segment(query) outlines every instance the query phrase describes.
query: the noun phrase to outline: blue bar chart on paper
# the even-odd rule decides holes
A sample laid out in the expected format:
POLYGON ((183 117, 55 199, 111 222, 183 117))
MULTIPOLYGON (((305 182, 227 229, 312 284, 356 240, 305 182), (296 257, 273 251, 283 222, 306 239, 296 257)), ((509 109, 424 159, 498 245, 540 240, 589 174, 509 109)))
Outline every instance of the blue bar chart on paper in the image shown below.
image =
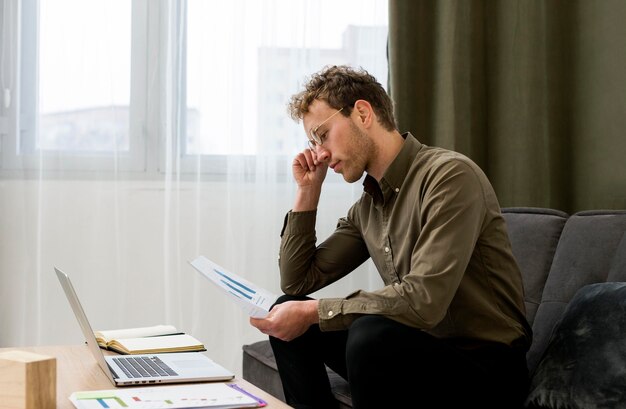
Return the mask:
POLYGON ((203 256, 199 256, 190 263, 195 269, 235 301, 250 316, 257 318, 262 318, 266 316, 277 298, 275 294, 257 286, 251 282, 219 265, 203 256))

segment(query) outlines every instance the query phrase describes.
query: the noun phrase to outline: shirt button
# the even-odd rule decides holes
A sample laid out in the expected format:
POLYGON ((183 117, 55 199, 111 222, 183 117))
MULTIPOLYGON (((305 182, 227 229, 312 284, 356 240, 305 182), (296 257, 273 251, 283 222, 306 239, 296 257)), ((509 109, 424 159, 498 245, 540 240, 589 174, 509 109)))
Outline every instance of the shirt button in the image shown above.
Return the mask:
POLYGON ((331 310, 332 311, 328 311, 328 315, 330 318, 333 314, 333 311, 331 310))
POLYGON ((395 192, 398 193, 400 189, 399 188, 395 188, 395 192))
POLYGON ((389 253, 390 252, 390 248, 388 247, 384 247, 384 251, 385 253, 389 253))

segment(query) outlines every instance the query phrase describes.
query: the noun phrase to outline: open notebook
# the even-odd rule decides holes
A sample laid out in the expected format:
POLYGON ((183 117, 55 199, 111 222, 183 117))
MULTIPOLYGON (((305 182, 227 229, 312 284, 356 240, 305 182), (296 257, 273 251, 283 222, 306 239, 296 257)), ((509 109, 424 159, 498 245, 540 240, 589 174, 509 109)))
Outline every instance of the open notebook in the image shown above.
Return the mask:
POLYGON ((216 363, 200 352, 189 352, 139 355, 104 355, 100 348, 68 275, 55 267, 56 274, 85 337, 89 348, 100 367, 114 385, 119 386, 142 384, 173 383, 207 381, 224 381, 234 379, 234 374, 216 363))

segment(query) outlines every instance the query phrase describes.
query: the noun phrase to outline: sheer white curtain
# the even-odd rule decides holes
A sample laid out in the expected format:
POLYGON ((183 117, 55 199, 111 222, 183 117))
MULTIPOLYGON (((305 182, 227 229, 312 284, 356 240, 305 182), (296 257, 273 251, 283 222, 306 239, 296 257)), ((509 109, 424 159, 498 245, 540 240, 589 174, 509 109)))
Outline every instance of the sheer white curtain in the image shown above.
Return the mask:
MULTIPOLYGON (((240 375, 241 345, 265 338, 248 324, 247 316, 189 266, 188 261, 201 254, 273 292, 280 294, 277 261, 280 229, 295 194, 290 169, 292 156, 307 145, 303 129, 288 118, 285 107, 290 95, 299 90, 306 76, 328 64, 362 65, 386 84, 386 45, 387 1, 240 0, 225 2, 194 0, 185 1, 61 0, 53 2, 2 0, 2 86, 11 97, 0 106, 2 147, 0 197, 0 347, 81 343, 83 338, 53 273, 53 265, 69 273, 94 329, 110 329, 170 323, 204 341, 212 358, 240 375), (23 20, 30 12, 39 17, 34 28, 23 20)), ((349 185, 329 173, 318 214, 318 239, 323 239, 362 191, 360 183, 349 185)), ((369 263, 350 276, 314 296, 343 296, 357 288, 376 288, 381 281, 369 263)))

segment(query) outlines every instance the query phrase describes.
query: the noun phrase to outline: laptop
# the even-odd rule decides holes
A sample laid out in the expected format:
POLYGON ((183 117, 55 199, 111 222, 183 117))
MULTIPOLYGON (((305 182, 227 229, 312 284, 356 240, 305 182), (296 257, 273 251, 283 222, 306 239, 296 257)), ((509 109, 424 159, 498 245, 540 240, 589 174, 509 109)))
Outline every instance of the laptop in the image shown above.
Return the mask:
POLYGON ((100 367, 115 386, 125 386, 143 384, 176 383, 208 381, 227 381, 234 378, 234 374, 211 360, 202 352, 183 352, 135 355, 105 355, 100 348, 68 275, 59 269, 54 267, 56 274, 85 337, 89 348, 100 367))

